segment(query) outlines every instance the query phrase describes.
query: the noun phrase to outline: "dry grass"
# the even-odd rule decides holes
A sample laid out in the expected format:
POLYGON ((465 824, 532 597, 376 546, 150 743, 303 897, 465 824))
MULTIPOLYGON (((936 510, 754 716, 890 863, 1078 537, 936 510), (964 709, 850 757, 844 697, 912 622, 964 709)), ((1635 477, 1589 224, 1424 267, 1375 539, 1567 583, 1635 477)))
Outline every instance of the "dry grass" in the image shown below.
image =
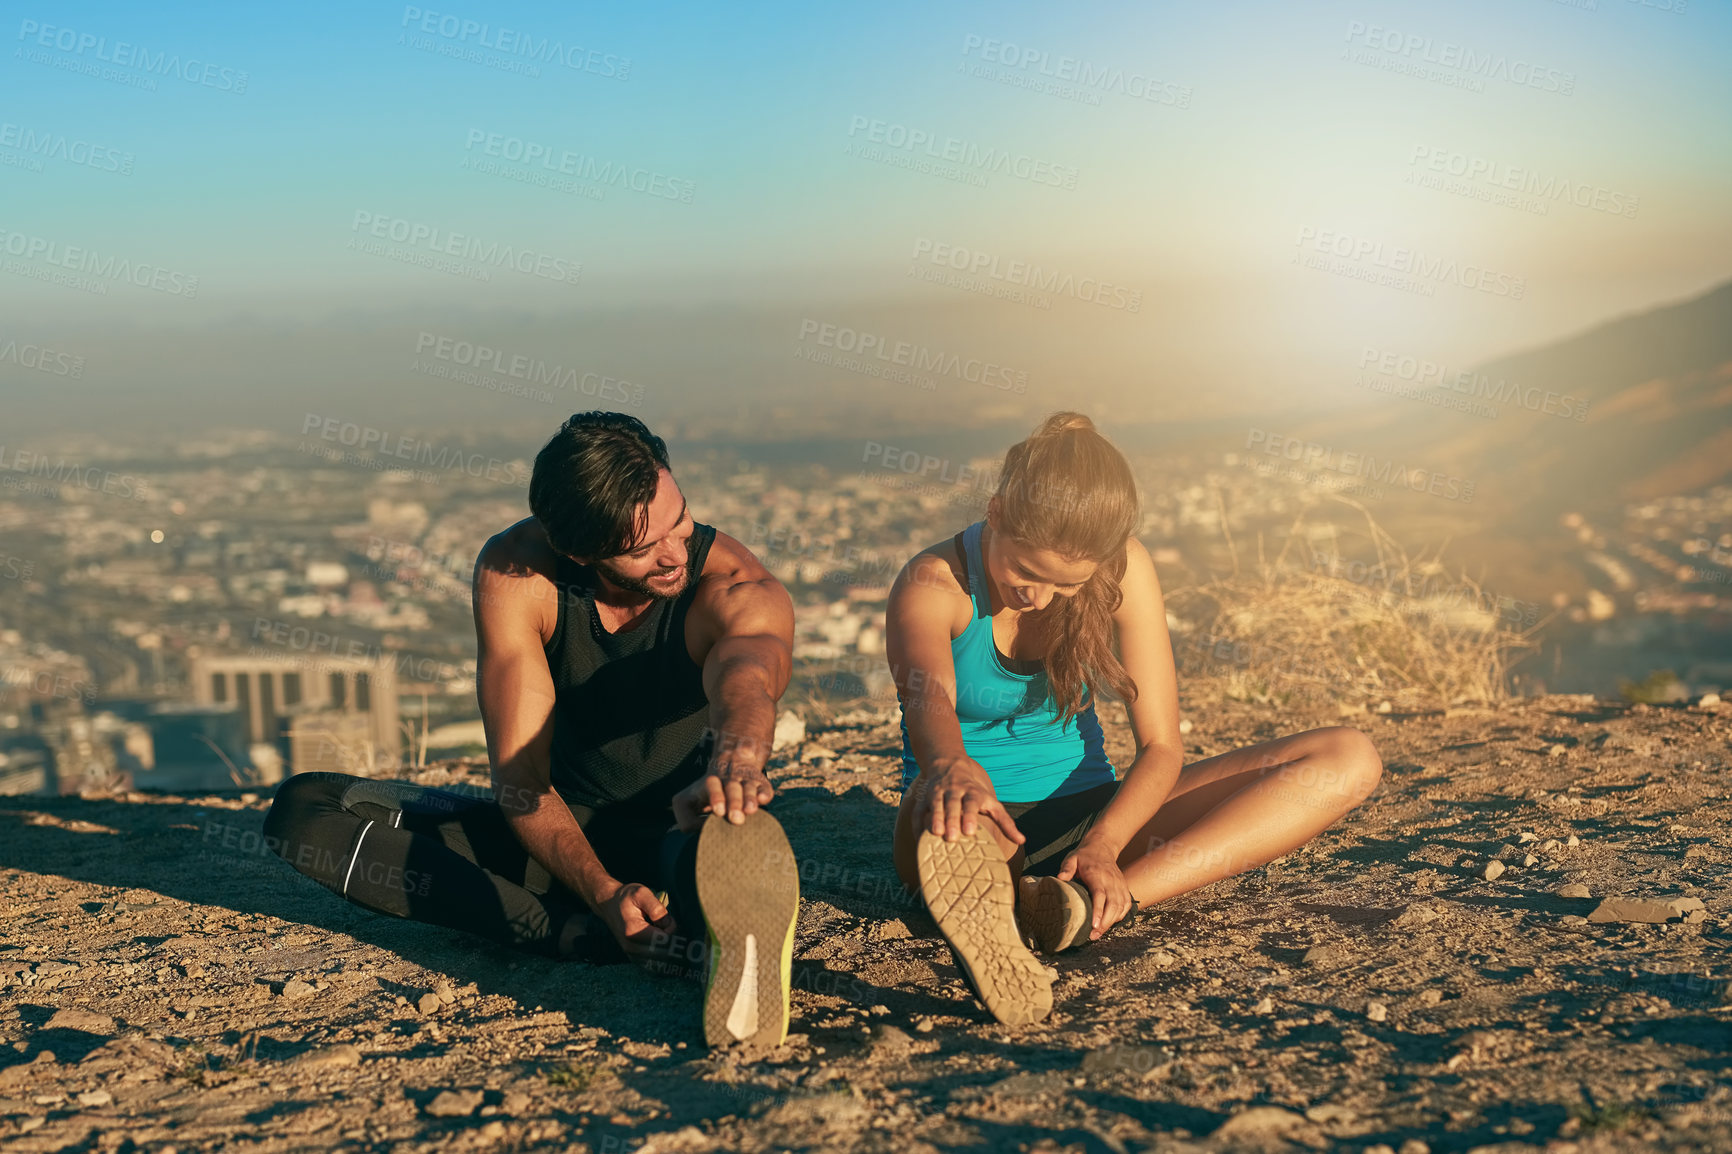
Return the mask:
POLYGON ((1363 516, 1370 559, 1349 561, 1339 553, 1340 538, 1332 527, 1314 532, 1301 515, 1273 560, 1259 555, 1255 573, 1241 571, 1234 550, 1235 572, 1169 594, 1167 607, 1178 620, 1173 639, 1183 685, 1237 699, 1279 704, 1302 703, 1389 704, 1396 710, 1501 700, 1508 696, 1505 676, 1512 654, 1529 647, 1538 621, 1538 606, 1491 596, 1466 574, 1448 575, 1440 554, 1410 556, 1358 503, 1336 498, 1363 516))

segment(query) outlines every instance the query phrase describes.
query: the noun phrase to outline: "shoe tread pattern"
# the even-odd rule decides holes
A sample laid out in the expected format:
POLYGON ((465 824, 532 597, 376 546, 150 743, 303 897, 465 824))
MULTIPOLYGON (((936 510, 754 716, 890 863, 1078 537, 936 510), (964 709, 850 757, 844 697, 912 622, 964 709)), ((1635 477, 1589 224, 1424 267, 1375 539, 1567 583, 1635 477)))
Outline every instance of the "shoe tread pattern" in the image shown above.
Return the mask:
POLYGON ((1022 942, 1015 919, 1015 897, 1009 869, 995 840, 982 828, 973 835, 951 842, 925 831, 920 837, 917 855, 922 897, 983 1005, 1001 1023, 1014 1026, 1039 1022, 1051 1011, 1051 975, 1022 942))

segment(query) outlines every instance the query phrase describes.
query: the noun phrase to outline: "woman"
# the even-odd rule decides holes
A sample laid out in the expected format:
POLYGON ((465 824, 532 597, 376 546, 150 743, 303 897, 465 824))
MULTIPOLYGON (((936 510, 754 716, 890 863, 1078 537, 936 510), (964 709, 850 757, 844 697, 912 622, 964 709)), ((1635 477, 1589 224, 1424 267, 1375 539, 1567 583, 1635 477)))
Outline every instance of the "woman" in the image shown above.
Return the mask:
POLYGON ((1129 913, 1281 857, 1330 825, 1373 792, 1382 764, 1368 737, 1344 726, 1307 731, 1182 766, 1175 671, 1161 591, 1149 553, 1133 535, 1141 519, 1134 480, 1126 459, 1081 414, 1062 412, 1010 450, 984 520, 912 557, 893 585, 887 612, 887 653, 903 710, 903 794, 894 834, 894 863, 904 883, 921 892, 966 976, 988 1010, 1007 1025, 1038 1021, 1050 1010, 1052 974, 1024 944, 1052 953, 1100 936, 1129 913), (1094 701, 1107 694, 1125 701, 1135 741, 1134 759, 1119 773, 1107 758, 1094 701))

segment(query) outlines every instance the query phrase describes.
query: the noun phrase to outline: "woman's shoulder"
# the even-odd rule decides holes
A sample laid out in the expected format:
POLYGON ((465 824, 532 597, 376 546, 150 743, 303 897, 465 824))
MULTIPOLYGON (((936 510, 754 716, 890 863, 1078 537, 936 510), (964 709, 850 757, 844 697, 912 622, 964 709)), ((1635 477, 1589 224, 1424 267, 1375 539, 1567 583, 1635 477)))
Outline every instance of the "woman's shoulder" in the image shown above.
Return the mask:
POLYGON ((897 579, 897 584, 955 594, 966 597, 968 593, 965 563, 955 538, 945 538, 914 554, 903 567, 897 579))

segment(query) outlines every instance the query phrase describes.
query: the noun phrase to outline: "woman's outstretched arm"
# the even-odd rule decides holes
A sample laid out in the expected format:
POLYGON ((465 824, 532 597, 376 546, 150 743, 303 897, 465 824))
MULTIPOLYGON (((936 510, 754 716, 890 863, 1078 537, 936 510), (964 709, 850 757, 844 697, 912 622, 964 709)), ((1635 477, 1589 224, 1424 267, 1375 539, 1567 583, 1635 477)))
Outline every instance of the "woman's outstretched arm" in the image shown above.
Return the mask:
POLYGON ((911 790, 915 796, 912 831, 928 830, 951 841, 974 834, 978 817, 988 818, 1015 845, 1025 840, 999 802, 987 772, 966 753, 955 706, 957 687, 950 642, 959 612, 971 604, 948 563, 936 549, 915 555, 892 586, 887 609, 886 654, 902 703, 912 753, 920 772, 911 790))

